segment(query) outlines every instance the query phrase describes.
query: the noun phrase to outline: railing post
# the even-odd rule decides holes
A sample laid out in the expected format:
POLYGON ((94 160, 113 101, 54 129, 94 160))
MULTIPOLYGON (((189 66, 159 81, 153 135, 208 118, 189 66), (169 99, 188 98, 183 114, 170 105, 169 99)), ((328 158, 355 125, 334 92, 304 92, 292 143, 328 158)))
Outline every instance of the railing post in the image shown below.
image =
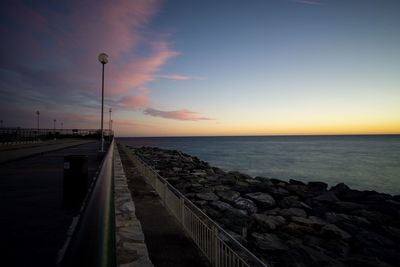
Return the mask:
POLYGON ((218 245, 219 247, 218 240, 218 230, 214 225, 212 228, 213 233, 213 237, 214 243, 213 241, 214 246, 214 250, 213 248, 214 253, 213 262, 213 266, 218 267, 219 265, 219 252, 218 245))

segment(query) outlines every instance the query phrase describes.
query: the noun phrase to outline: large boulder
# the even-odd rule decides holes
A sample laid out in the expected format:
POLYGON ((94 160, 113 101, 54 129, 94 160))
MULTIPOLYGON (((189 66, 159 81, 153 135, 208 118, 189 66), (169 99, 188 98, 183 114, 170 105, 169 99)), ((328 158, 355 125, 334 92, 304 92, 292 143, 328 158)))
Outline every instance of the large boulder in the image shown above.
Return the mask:
POLYGON ((229 209, 224 212, 224 216, 218 220, 221 222, 233 231, 239 234, 241 234, 243 230, 243 228, 248 228, 252 225, 253 219, 252 217, 248 216, 246 211, 244 210, 237 209, 233 208, 234 209, 229 209))
POLYGON ((275 206, 276 204, 276 203, 273 197, 270 195, 266 193, 258 192, 254 193, 249 193, 245 195, 248 198, 255 202, 257 205, 258 206, 262 208, 271 208, 275 206))
POLYGON ((337 238, 346 240, 351 238, 351 235, 345 231, 333 224, 328 224, 323 227, 322 226, 321 233, 322 235, 327 237, 328 238, 337 238))
POLYGON ((391 240, 377 233, 364 229, 360 229, 358 233, 357 233, 355 237, 356 243, 358 246, 365 247, 377 247, 377 246, 390 248, 396 245, 395 244, 392 240, 391 240))
POLYGON ((273 234, 265 233, 259 233, 255 232, 251 234, 252 239, 253 239, 255 244, 260 250, 265 251, 285 251, 289 249, 289 247, 285 244, 283 240, 282 240, 277 236, 273 234))
POLYGON ((326 183, 322 182, 308 182, 307 186, 309 191, 316 194, 321 194, 327 191, 327 189, 328 185, 326 183))
POLYGON ((233 209, 233 207, 229 204, 225 202, 221 201, 213 201, 208 203, 210 204, 209 205, 215 209, 216 209, 220 211, 227 211, 225 210, 233 209))
POLYGON ((246 198, 239 197, 235 199, 232 204, 237 208, 244 210, 245 210, 250 214, 256 213, 258 210, 258 209, 255 203, 251 200, 246 198))
POLYGON ((298 208, 289 208, 285 209, 281 209, 278 214, 284 217, 289 218, 293 216, 298 217, 307 217, 307 213, 302 209, 298 208))
POLYGON ((295 237, 303 238, 305 234, 316 234, 316 232, 314 228, 313 227, 295 223, 294 222, 290 222, 289 224, 282 226, 281 231, 290 235, 297 236, 295 237))
POLYGON ((331 192, 327 192, 313 198, 313 201, 316 201, 328 203, 334 203, 339 201, 340 200, 336 197, 335 193, 331 192))
POLYGON ((262 228, 268 231, 273 230, 285 224, 286 222, 285 218, 284 218, 281 216, 270 216, 263 214, 254 214, 253 216, 255 220, 261 227, 262 228))
POLYGON ((240 196, 240 193, 235 191, 230 190, 228 191, 221 191, 217 192, 217 194, 221 199, 222 200, 230 203, 234 202, 234 200, 240 196))
POLYGON ((202 200, 211 201, 215 201, 219 199, 217 195, 211 192, 208 192, 204 193, 200 193, 196 194, 196 197, 202 200))
POLYGON ((311 267, 309 266, 315 267, 319 266, 330 267, 348 267, 337 259, 334 258, 327 255, 322 251, 318 249, 314 249, 310 247, 303 245, 299 245, 292 248, 285 253, 281 253, 281 260, 282 264, 276 266, 294 267, 294 266, 298 267, 302 266, 311 267))
POLYGON ((279 202, 278 206, 282 208, 299 208, 311 210, 311 207, 303 202, 298 200, 298 196, 287 196, 289 197, 285 197, 279 202))
POLYGON ((315 227, 313 228, 321 227, 325 225, 326 225, 326 222, 325 224, 321 221, 316 219, 318 217, 309 216, 313 218, 315 218, 313 219, 302 217, 291 216, 291 221, 297 224, 304 225, 310 227, 315 227))
POLYGON ((350 190, 350 189, 346 184, 342 183, 339 183, 335 186, 331 187, 329 191, 334 193, 338 195, 342 195, 341 194, 346 192, 350 190))

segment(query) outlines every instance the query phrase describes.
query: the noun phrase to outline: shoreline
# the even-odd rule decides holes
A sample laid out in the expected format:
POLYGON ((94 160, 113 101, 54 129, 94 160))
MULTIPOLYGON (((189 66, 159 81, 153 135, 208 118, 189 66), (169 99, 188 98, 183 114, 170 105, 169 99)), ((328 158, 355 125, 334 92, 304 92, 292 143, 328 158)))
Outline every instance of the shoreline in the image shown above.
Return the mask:
POLYGON ((327 184, 322 182, 310 182, 306 183, 292 179, 288 181, 263 177, 254 177, 238 172, 226 172, 199 159, 176 150, 143 147, 134 149, 140 157, 176 188, 238 240, 266 262, 274 266, 395 266, 400 260, 400 195, 393 196, 388 194, 371 191, 354 190, 342 183, 328 189, 327 184))

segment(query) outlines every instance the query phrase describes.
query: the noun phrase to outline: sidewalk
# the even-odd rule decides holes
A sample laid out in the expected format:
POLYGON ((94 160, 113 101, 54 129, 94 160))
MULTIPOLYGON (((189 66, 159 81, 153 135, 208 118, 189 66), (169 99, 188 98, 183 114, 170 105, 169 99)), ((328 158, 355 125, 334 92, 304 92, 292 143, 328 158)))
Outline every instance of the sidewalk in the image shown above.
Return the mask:
POLYGON ((129 159, 126 153, 130 153, 129 150, 124 149, 123 146, 118 146, 119 152, 128 181, 128 186, 131 191, 133 200, 136 208, 136 217, 140 220, 150 259, 155 266, 160 267, 168 267, 172 266, 177 267, 200 267, 209 266, 208 262, 195 245, 184 233, 179 223, 167 210, 162 204, 160 199, 150 185, 146 183, 143 177, 139 175, 137 169, 129 159))
POLYGON ((58 150, 74 146, 95 142, 96 141, 90 140, 78 140, 68 139, 66 140, 59 140, 46 142, 42 143, 21 145, 15 146, 11 146, 8 150, 5 146, 0 149, 0 164, 3 163, 25 158, 36 155, 58 150))

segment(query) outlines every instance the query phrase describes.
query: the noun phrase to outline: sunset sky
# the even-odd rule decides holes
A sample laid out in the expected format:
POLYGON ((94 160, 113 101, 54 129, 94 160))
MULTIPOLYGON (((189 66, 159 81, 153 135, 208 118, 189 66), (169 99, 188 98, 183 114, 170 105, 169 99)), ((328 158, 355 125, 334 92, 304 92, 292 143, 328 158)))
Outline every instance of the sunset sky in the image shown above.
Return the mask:
POLYGON ((0 12, 0 119, 5 127, 36 127, 36 111, 40 110, 40 126, 52 128, 54 118, 66 128, 100 128, 101 65, 96 58, 103 51, 109 55, 109 62, 106 66, 105 107, 105 124, 108 129, 108 108, 113 108, 113 127, 118 136, 238 135, 400 133, 400 0, 329 0, 191 1, 187 0, 177 1, 128 0, 124 1, 2 1, 0 12))

